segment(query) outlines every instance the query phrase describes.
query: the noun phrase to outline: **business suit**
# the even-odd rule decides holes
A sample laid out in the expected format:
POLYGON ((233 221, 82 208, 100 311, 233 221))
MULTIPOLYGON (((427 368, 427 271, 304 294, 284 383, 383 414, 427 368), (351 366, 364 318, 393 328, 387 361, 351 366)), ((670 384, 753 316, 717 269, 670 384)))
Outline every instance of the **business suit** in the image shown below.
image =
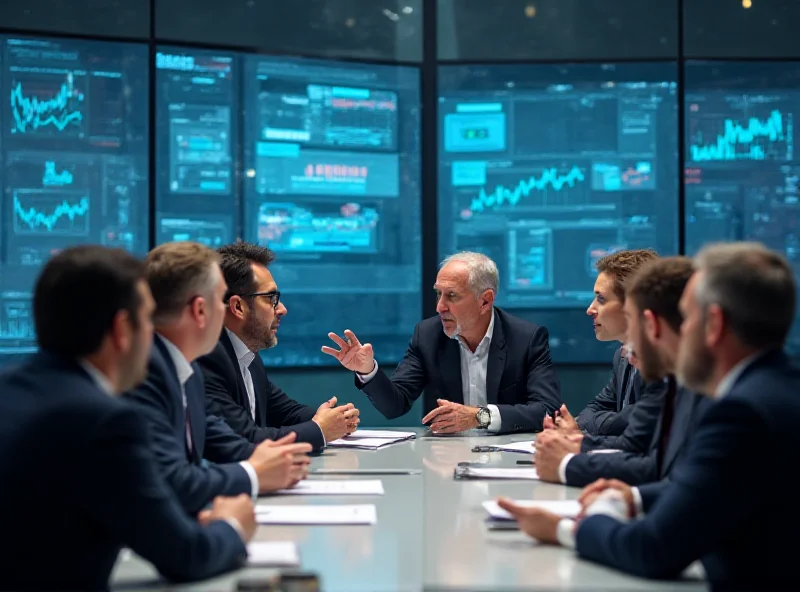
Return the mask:
POLYGON ((162 338, 157 335, 154 339, 145 382, 124 395, 138 406, 147 418, 151 436, 151 445, 166 480, 173 488, 185 509, 191 514, 198 512, 218 495, 252 494, 251 480, 244 468, 236 462, 249 458, 253 451, 253 445, 231 431, 225 422, 214 416, 206 414, 205 401, 202 377, 197 366, 193 365, 195 371, 185 384, 186 400, 190 418, 190 428, 192 447, 190 452, 186 436, 186 416, 183 404, 183 397, 176 367, 162 338), (202 463, 204 458, 212 463, 202 463))
POLYGON ((202 370, 205 382, 205 398, 208 412, 224 419, 233 430, 251 442, 257 443, 267 439, 276 440, 294 431, 297 435, 297 441, 310 443, 314 449, 321 449, 325 443, 321 429, 312 419, 315 414, 314 410, 293 400, 269 379, 262 360, 257 353, 249 367, 255 393, 255 421, 251 415, 249 399, 236 353, 227 333, 224 329, 218 343, 211 353, 198 359, 198 365, 202 370))
POLYGON ((593 399, 576 418, 577 425, 584 431, 593 435, 621 435, 627 426, 635 403, 640 399, 646 385, 640 375, 622 354, 622 348, 617 348, 613 358, 611 379, 598 396, 593 399))
MULTIPOLYGON (((487 404, 497 406, 501 420, 501 433, 541 431, 545 414, 551 413, 561 405, 560 382, 550 357, 547 329, 513 316, 495 307, 495 322, 488 355, 486 379, 487 404)), ((460 344, 443 333, 440 317, 436 316, 417 323, 404 358, 390 379, 381 369, 366 384, 356 375, 355 385, 364 391, 377 409, 388 419, 397 418, 407 413, 424 390, 424 414, 435 408, 437 399, 446 399, 452 402, 464 403, 461 371, 460 344)))
POLYGON ((728 392, 720 395, 700 423, 686 458, 675 469, 668 484, 656 495, 642 495, 647 514, 641 519, 626 525, 606 516, 591 516, 579 525, 576 535, 577 551, 581 556, 643 577, 660 578, 675 577, 693 561, 700 559, 713 589, 781 590, 795 581, 796 547, 783 541, 800 530, 800 516, 796 511, 797 498, 786 457, 800 449, 800 397, 800 370, 794 367, 782 351, 769 351, 746 366, 728 392), (748 482, 747 473, 754 470, 758 480, 748 482))
POLYGON ((0 507, 5 508, 2 532, 8 543, 0 557, 0 587, 4 589, 105 589, 119 550, 125 545, 152 563, 163 575, 176 580, 202 579, 239 566, 247 555, 241 538, 229 524, 217 521, 204 528, 186 514, 161 476, 147 441, 147 426, 133 406, 102 391, 79 363, 41 352, 19 366, 0 374, 0 507))
POLYGON ((646 454, 650 449, 664 403, 664 397, 667 391, 667 385, 662 379, 645 384, 639 393, 637 403, 631 407, 631 411, 626 428, 620 435, 599 435, 585 434, 581 444, 581 452, 587 452, 599 449, 614 449, 641 454, 646 454))
POLYGON ((676 462, 684 453, 696 429, 698 423, 712 403, 710 399, 678 387, 672 396, 667 392, 662 401, 662 410, 647 454, 624 452, 619 452, 604 454, 580 454, 573 457, 566 466, 566 484, 573 486, 584 486, 600 478, 612 478, 621 480, 631 485, 638 485, 667 478, 676 462), (664 425, 669 413, 671 416, 670 425, 664 425), (667 411, 667 405, 672 405, 672 410, 667 411))

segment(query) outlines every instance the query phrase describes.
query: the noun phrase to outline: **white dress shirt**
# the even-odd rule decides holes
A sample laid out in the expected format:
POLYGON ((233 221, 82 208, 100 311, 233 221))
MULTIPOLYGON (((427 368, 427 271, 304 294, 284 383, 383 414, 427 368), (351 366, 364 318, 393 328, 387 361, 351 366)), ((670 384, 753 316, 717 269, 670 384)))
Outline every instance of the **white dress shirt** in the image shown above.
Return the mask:
MULTIPOLYGON (((187 404, 187 399, 185 389, 185 385, 189 378, 194 374, 194 370, 191 365, 180 350, 171 342, 160 334, 156 336, 161 339, 168 351, 171 359, 176 369, 181 389, 184 413, 186 412, 187 404)), ((252 496, 254 503, 258 497, 259 489, 258 476, 252 465, 247 461, 243 461, 239 463, 249 476, 251 484, 252 496)), ((188 424, 186 425, 186 434, 187 442, 192 448, 191 436, 188 424)), ((199 419, 205 422, 205 416, 199 419)))
POLYGON ((251 415, 252 418, 255 422, 255 417, 256 400, 253 382, 249 367, 255 358, 255 353, 250 350, 236 334, 225 328, 225 330, 231 342, 238 361, 240 372, 244 382, 248 397, 251 415))
MULTIPOLYGON (((461 336, 456 337, 460 347, 460 364, 462 384, 462 397, 466 406, 479 407, 487 407, 490 412, 490 422, 487 428, 488 433, 496 433, 500 431, 502 424, 501 416, 498 407, 492 404, 487 404, 487 393, 486 382, 488 371, 489 352, 494 329, 495 313, 493 313, 486 333, 474 352, 472 352, 461 336)), ((375 362, 373 369, 370 373, 363 375, 356 373, 363 384, 368 383, 377 373, 379 365, 375 362)))

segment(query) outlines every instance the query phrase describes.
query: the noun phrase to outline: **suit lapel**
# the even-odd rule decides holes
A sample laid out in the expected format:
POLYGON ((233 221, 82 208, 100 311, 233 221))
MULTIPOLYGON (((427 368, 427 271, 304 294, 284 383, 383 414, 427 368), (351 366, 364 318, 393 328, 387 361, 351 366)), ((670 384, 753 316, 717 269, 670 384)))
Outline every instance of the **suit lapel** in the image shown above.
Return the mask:
MULTIPOLYGON (((460 346, 458 342, 443 335, 440 341, 439 356, 439 367, 441 371, 445 389, 442 394, 444 398, 452 402, 463 403, 463 392, 461 371, 460 350, 460 346)), ((436 408, 436 401, 431 401, 432 407, 436 408)))
POLYGON ((187 402, 191 420, 191 434, 193 446, 192 456, 197 464, 201 461, 205 443, 205 395, 198 368, 194 366, 195 373, 188 379, 184 387, 186 392, 187 402))
POLYGON ((487 404, 497 404, 498 393, 499 387, 505 367, 507 353, 502 325, 499 317, 494 310, 494 327, 488 357, 486 384, 487 404))
POLYGON ((263 427, 267 427, 267 409, 266 390, 267 378, 265 369, 259 353, 256 353, 256 357, 250 365, 249 368, 253 384, 255 399, 255 416, 257 425, 263 427))
POLYGON ((172 396, 176 405, 177 412, 176 423, 181 426, 182 439, 188 457, 195 462, 199 462, 198 453, 202 451, 204 442, 198 442, 196 435, 199 420, 205 421, 205 412, 200 413, 193 408, 189 390, 193 376, 188 380, 186 385, 187 407, 190 415, 192 443, 193 447, 190 453, 185 434, 186 413, 183 406, 183 396, 175 365, 166 346, 159 335, 155 337, 154 342, 168 370, 166 378, 170 396, 172 396))
POLYGON ((225 329, 223 329, 220 340, 228 356, 232 363, 237 386, 237 403, 247 409, 249 409, 249 400, 237 357, 232 343, 225 329))

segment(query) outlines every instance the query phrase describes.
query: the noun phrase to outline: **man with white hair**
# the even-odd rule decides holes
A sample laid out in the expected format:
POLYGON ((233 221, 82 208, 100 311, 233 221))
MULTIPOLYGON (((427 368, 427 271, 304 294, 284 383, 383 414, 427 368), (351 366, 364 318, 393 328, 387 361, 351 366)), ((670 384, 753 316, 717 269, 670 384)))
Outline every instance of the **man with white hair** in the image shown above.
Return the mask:
POLYGON ((454 433, 480 428, 491 433, 533 432, 541 430, 544 417, 561 406, 560 383, 550 355, 547 329, 513 316, 493 306, 500 280, 496 264, 482 253, 460 252, 445 259, 441 265, 434 287, 437 297, 437 315, 417 324, 404 358, 390 379, 382 370, 374 359, 371 343, 361 343, 352 331, 346 329, 343 338, 331 332, 329 336, 340 348, 323 346, 321 351, 335 357, 346 368, 355 372, 356 386, 364 391, 378 410, 389 419, 400 417, 409 411, 421 393, 425 392, 423 422, 435 433, 454 433))

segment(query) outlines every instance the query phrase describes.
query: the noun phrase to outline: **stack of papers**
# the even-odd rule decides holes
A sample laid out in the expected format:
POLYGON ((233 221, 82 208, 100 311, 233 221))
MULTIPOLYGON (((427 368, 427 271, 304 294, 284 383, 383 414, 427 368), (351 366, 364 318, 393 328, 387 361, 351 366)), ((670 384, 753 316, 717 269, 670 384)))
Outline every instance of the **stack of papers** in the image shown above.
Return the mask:
POLYGON ((385 430, 357 430, 351 434, 328 443, 327 446, 338 447, 346 447, 376 450, 387 445, 415 438, 416 434, 413 432, 391 431, 385 430))
POLYGON ((296 544, 291 542, 252 542, 247 546, 248 556, 248 565, 258 567, 297 567, 300 563, 299 553, 296 544))
POLYGON ((256 505, 256 519, 259 524, 304 525, 328 525, 375 524, 377 520, 376 505, 256 505))
POLYGON ((276 494, 299 495, 384 495, 384 489, 381 480, 335 480, 307 479, 300 482, 292 488, 279 490, 275 492, 276 494))
MULTIPOLYGON (((537 507, 566 518, 575 518, 580 511, 581 506, 577 500, 514 500, 516 504, 526 507, 537 507)), ((513 517, 506 511, 498 506, 497 501, 485 501, 483 504, 484 509, 488 512, 491 519, 496 520, 505 520, 514 521, 513 517)))
POLYGON ((538 474, 536 468, 488 468, 466 467, 457 467, 454 474, 455 478, 460 479, 496 479, 527 480, 539 480, 538 474))

